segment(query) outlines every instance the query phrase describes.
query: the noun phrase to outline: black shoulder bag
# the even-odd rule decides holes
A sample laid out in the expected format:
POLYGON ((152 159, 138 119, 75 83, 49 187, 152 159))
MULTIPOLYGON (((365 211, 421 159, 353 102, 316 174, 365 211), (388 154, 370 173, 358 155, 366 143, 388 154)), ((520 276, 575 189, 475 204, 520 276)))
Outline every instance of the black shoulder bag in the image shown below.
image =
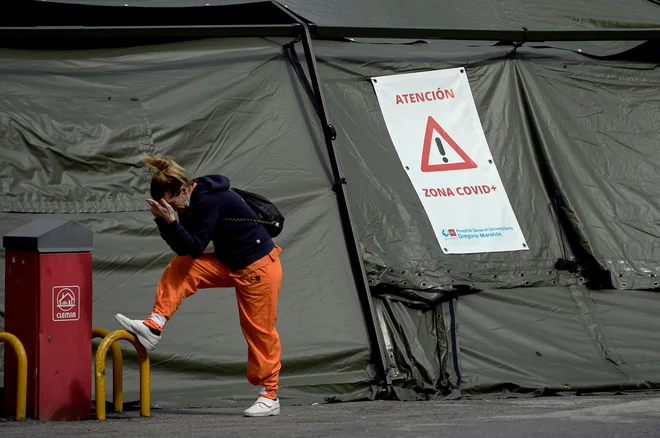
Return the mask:
POLYGON ((230 188, 240 196, 243 200, 255 213, 259 219, 237 218, 223 218, 223 220, 241 222, 255 222, 260 223, 264 226, 271 237, 277 237, 282 231, 285 218, 273 203, 263 196, 252 192, 235 188, 230 188))

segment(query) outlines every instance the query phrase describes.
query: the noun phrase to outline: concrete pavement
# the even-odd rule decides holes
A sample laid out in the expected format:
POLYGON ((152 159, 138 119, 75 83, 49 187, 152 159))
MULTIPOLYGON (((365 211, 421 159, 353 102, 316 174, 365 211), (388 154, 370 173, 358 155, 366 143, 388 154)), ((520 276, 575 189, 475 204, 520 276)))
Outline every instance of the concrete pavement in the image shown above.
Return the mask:
POLYGON ((66 437, 86 435, 109 437, 183 437, 190 438, 220 436, 284 438, 295 437, 367 437, 371 438, 410 437, 450 437, 454 438, 493 437, 519 438, 526 437, 612 437, 623 438, 660 436, 660 394, 636 395, 576 396, 508 399, 484 399, 431 402, 402 402, 386 401, 325 404, 313 406, 284 406, 280 417, 260 418, 243 418, 241 408, 205 409, 152 410, 152 417, 140 419, 138 410, 116 415, 109 410, 107 421, 57 422, 46 423, 29 420, 25 423, 5 422, 0 424, 0 437, 66 437))

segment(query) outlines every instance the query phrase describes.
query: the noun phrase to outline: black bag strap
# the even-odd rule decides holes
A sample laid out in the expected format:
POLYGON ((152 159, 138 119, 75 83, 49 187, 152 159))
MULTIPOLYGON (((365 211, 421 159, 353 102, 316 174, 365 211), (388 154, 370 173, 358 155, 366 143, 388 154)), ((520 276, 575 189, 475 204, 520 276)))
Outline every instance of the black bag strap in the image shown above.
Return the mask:
MULTIPOLYGON (((278 227, 279 229, 280 225, 280 221, 267 221, 258 219, 244 218, 227 218, 223 217, 222 219, 227 221, 240 222, 255 222, 260 223, 264 225, 268 225, 278 227)), ((230 187, 229 190, 231 190, 238 194, 242 201, 243 200, 247 205, 247 203, 234 188, 230 187)))
POLYGON ((257 219, 241 218, 225 218, 223 217, 222 219, 227 221, 242 222, 255 222, 260 223, 266 225, 270 225, 274 226, 279 227, 279 221, 266 221, 257 219))

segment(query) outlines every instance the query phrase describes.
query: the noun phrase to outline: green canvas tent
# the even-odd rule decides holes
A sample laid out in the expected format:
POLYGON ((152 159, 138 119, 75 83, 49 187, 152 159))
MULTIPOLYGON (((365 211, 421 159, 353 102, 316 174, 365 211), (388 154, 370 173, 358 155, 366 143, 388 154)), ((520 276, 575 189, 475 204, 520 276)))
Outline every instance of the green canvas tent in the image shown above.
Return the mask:
MULTIPOLYGON (((286 227, 276 242, 283 247, 284 279, 277 322, 283 345, 281 395, 284 404, 392 398, 410 400, 479 395, 530 395, 656 388, 660 379, 660 355, 656 348, 660 279, 660 134, 655 130, 660 112, 660 77, 657 72, 660 6, 653 0, 501 1, 292 1, 286 4, 266 1, 74 0, 5 2, 0 25, 0 231, 3 235, 39 217, 56 216, 77 221, 94 231, 93 326, 116 330, 115 312, 143 318, 151 309, 156 284, 172 253, 160 238, 147 210, 148 178, 140 164, 140 153, 171 155, 194 174, 223 173, 237 186, 268 196, 286 216, 286 227), (445 255, 396 152, 370 77, 465 67, 485 137, 530 250, 445 255)), ((247 347, 240 332, 233 290, 211 289, 184 301, 152 357, 152 402, 161 406, 213 406, 251 402, 256 394, 244 378, 247 347)), ((125 347, 125 400, 137 399, 137 369, 131 350, 125 347)))

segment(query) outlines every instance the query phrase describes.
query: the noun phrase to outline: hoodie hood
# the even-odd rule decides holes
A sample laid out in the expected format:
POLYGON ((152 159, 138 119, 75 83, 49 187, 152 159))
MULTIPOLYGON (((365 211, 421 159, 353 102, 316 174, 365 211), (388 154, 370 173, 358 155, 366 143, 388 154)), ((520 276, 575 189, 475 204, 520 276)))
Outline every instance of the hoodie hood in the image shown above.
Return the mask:
POLYGON ((226 177, 221 175, 207 175, 195 179, 194 181, 198 184, 204 186, 205 190, 211 193, 219 192, 228 190, 231 186, 230 180, 226 177))

